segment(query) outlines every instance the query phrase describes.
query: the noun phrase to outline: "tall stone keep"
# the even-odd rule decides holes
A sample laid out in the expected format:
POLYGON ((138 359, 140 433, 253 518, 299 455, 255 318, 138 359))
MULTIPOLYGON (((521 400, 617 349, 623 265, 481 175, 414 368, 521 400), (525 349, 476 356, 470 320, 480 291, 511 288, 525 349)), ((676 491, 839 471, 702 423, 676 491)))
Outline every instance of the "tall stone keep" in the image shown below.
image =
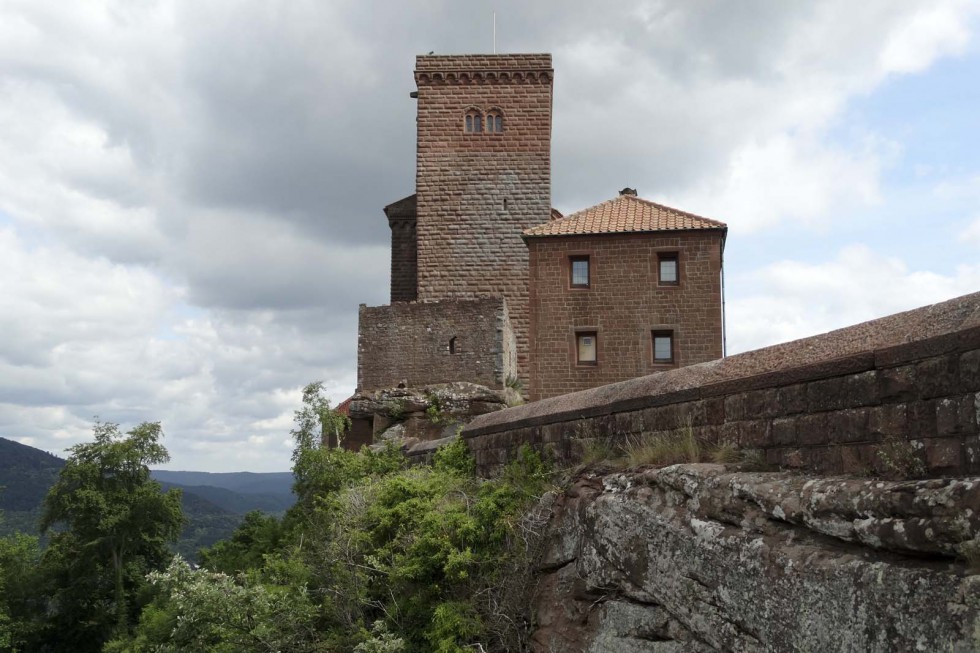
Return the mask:
POLYGON ((516 341, 518 371, 528 388, 528 251, 520 235, 527 228, 549 221, 551 206, 552 59, 550 54, 511 54, 503 55, 418 55, 414 77, 418 88, 416 202, 417 232, 417 297, 420 302, 503 296, 516 341))

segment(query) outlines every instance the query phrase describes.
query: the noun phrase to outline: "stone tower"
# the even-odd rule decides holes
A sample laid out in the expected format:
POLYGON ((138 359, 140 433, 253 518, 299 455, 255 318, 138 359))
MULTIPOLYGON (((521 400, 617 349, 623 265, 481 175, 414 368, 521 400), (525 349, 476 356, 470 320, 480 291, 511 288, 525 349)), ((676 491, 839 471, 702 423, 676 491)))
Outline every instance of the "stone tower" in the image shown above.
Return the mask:
POLYGON ((416 197, 417 271, 417 299, 422 302, 503 296, 516 341, 518 371, 528 388, 528 251, 521 238, 523 230, 549 221, 551 206, 552 63, 550 54, 522 54, 518 55, 425 55, 417 57, 415 79, 418 88, 416 197))
POLYGON ((515 376, 529 389, 529 257, 521 232, 551 219, 550 155, 553 71, 550 54, 516 55, 423 55, 416 60, 417 136, 416 193, 384 207, 392 233, 391 264, 391 305, 376 307, 361 306, 359 314, 358 389, 365 391, 399 385, 416 386, 465 380, 499 389, 515 376))

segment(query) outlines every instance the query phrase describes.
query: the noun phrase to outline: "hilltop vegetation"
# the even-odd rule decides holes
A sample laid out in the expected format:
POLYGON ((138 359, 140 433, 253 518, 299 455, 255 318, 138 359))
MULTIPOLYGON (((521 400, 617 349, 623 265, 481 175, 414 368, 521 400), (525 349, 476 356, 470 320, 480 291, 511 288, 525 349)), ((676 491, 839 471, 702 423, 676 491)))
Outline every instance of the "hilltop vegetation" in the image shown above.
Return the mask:
MULTIPOLYGON (((402 653, 527 650, 532 562, 536 554, 541 523, 527 509, 549 486, 550 473, 535 454, 524 449, 499 480, 478 480, 472 456, 459 438, 437 452, 432 466, 409 468, 403 455, 395 448, 357 453, 318 446, 323 424, 340 425, 345 418, 331 411, 316 383, 304 391, 304 409, 296 413, 294 464, 296 502, 282 518, 251 512, 231 537, 201 552, 202 568, 193 568, 180 557, 165 556, 160 546, 175 535, 179 506, 176 489, 164 494, 144 464, 125 466, 127 475, 108 467, 107 477, 75 472, 92 461, 91 450, 79 444, 45 502, 43 526, 62 523, 48 550, 40 554, 36 539, 21 535, 0 539, 0 649, 13 651, 204 652, 277 651, 331 653, 402 653), (103 492, 125 477, 140 481, 131 501, 103 492), (99 489, 76 493, 78 478, 94 479, 99 489), (152 496, 163 502, 149 507, 152 496)), ((108 443, 97 433, 96 449, 108 443)), ((151 458, 166 454, 153 448, 151 458)))

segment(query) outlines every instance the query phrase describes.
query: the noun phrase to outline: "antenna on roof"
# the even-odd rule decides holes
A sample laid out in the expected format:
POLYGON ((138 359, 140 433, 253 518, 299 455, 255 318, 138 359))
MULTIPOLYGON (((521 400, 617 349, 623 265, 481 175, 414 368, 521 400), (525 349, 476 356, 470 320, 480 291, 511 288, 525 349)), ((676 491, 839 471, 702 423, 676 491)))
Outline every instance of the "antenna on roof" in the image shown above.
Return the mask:
POLYGON ((493 54, 496 54, 496 13, 494 10, 492 13, 493 35, 493 54))

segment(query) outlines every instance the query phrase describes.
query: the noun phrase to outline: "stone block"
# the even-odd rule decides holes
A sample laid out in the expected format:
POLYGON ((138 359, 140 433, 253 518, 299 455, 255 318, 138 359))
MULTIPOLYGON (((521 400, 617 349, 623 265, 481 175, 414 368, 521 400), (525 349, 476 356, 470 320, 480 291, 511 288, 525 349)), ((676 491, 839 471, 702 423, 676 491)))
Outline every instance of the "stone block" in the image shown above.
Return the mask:
POLYGON ((936 410, 937 436, 971 435, 976 434, 978 429, 975 401, 975 395, 969 394, 960 396, 938 399, 936 401, 936 410))
POLYGON ((962 473, 963 465, 963 440, 959 438, 931 438, 925 440, 925 454, 927 467, 931 473, 956 474, 962 473))
POLYGON ((712 397, 704 400, 705 410, 705 416, 708 424, 717 425, 724 423, 725 419, 725 399, 722 397, 712 397))
POLYGON ((845 406, 852 407, 870 406, 878 403, 878 371, 871 370, 845 377, 843 385, 843 395, 845 406))
POLYGON ((840 448, 841 460, 841 468, 843 473, 861 476, 867 476, 875 471, 877 462, 876 445, 861 444, 863 445, 845 445, 840 448))
POLYGON ((811 415, 803 415, 797 419, 797 438, 800 445, 820 445, 830 442, 830 435, 828 431, 827 418, 825 413, 818 413, 811 415))
POLYGON ((845 443, 866 441, 870 439, 868 431, 868 408, 856 408, 832 412, 827 414, 827 425, 833 442, 845 443))
POLYGON ((976 392, 980 391, 980 349, 966 352, 961 355, 959 359, 960 390, 966 392, 976 392))
POLYGON ((642 414, 640 411, 628 411, 614 415, 614 431, 621 434, 639 434, 644 428, 642 414))
POLYGON ((727 422, 739 421, 745 419, 746 413, 746 393, 739 393, 725 397, 724 403, 725 407, 725 418, 727 422))
POLYGON ((936 411, 936 400, 923 400, 909 403, 908 407, 907 422, 908 426, 906 436, 908 439, 929 438, 937 437, 936 411))
POLYGON ((824 474, 837 474, 842 473, 842 469, 841 448, 837 446, 819 446, 817 447, 806 447, 801 449, 804 469, 810 470, 824 474))
POLYGON ((897 367, 880 370, 878 374, 878 397, 881 402, 901 402, 917 398, 916 375, 915 367, 911 365, 897 367))
POLYGON ((777 445, 795 445, 797 440, 796 427, 796 418, 788 417, 773 420, 771 428, 773 444, 777 445))
POLYGON ((769 420, 748 420, 740 423, 738 444, 740 448, 753 448, 757 449, 772 446, 772 439, 769 420))
POLYGON ((901 403, 899 404, 889 404, 870 408, 868 429, 869 437, 880 440, 886 438, 905 438, 908 430, 907 415, 907 404, 901 403))
POLYGON ((810 382, 806 385, 807 401, 807 409, 812 412, 835 410, 843 408, 845 403, 843 393, 843 379, 839 377, 810 382))
POLYGON ((806 386, 803 384, 797 384, 778 388, 776 393, 779 410, 781 415, 791 415, 801 413, 806 411, 806 386))
POLYGON ((959 384, 958 363, 958 356, 954 354, 934 357, 918 363, 915 370, 920 396, 925 399, 950 396, 957 393, 959 384))
POLYGON ((963 439, 964 461, 964 472, 969 475, 976 475, 980 474, 980 436, 969 436, 963 439))

